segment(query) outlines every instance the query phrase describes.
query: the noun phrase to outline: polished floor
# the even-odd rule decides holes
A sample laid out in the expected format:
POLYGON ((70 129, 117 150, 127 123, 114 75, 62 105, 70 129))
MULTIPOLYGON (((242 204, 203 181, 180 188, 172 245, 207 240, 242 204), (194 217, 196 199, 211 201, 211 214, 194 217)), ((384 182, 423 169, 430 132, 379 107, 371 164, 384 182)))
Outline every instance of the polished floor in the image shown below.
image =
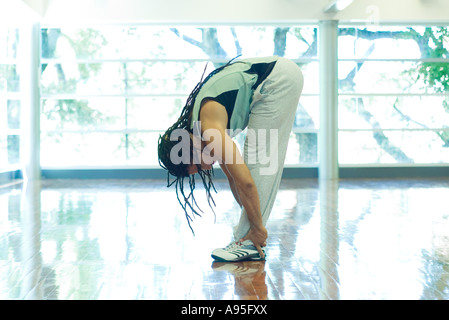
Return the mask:
MULTIPOLYGON (((193 221, 194 237, 188 227, 173 190, 166 189, 164 180, 125 181, 46 180, 39 182, 0 186, 0 299, 193 299, 288 299, 377 299, 449 299, 449 180, 344 180, 326 183, 306 179, 283 181, 268 225, 269 239, 266 262, 213 263, 209 253, 217 247, 225 246, 231 239, 231 230, 238 217, 238 209, 225 182, 218 182, 215 214, 208 209, 205 199, 198 196, 205 215, 193 221)), ((197 195, 204 194, 200 188, 197 195)))

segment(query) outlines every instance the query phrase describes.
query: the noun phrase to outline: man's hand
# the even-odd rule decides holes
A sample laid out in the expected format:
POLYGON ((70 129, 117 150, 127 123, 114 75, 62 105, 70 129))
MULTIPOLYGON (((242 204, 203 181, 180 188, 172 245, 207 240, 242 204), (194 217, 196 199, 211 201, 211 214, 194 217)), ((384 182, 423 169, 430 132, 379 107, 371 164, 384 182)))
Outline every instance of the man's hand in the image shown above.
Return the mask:
POLYGON ((251 240, 258 251, 261 258, 264 259, 265 257, 262 247, 266 246, 266 241, 268 237, 268 234, 266 228, 262 225, 258 227, 251 227, 250 232, 249 230, 248 234, 240 241, 251 240))

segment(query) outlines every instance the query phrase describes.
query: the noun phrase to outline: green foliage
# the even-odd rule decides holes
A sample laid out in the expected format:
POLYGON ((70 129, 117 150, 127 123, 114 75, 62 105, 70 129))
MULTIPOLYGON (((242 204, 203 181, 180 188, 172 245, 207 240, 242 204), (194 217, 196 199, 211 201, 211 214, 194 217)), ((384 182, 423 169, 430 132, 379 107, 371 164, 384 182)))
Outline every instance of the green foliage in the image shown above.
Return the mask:
POLYGON ((77 58, 92 58, 97 57, 97 55, 101 50, 107 43, 106 38, 102 35, 100 31, 93 29, 87 28, 89 29, 80 29, 74 36, 70 36, 66 34, 62 34, 70 43, 71 47, 74 51, 77 58))
MULTIPOLYGON (((426 85, 433 88, 436 92, 443 93, 449 91, 449 62, 421 62, 417 69, 418 75, 418 79, 422 78, 426 85)), ((449 31, 444 26, 434 31, 430 28, 427 28, 423 36, 424 40, 427 40, 427 44, 420 46, 423 57, 431 59, 446 59, 449 57, 448 50, 445 46, 449 45, 449 31)))

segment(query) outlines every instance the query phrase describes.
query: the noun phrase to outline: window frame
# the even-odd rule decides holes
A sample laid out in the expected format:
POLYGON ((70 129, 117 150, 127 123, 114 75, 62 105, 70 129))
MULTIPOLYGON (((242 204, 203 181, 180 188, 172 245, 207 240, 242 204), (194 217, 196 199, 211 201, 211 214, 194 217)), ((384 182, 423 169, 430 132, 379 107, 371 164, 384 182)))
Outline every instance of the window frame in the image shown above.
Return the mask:
POLYGON ((18 91, 9 91, 1 92, 0 98, 0 102, 6 106, 5 110, 0 110, 0 112, 4 113, 4 123, 0 123, 0 141, 3 141, 6 147, 3 153, 1 148, 0 150, 0 173, 3 177, 3 179, 16 176, 21 164, 21 160, 20 156, 21 152, 20 141, 22 138, 22 131, 21 127, 22 123, 22 119, 20 115, 22 111, 22 106, 21 102, 22 98, 22 93, 20 81, 21 73, 21 48, 20 35, 21 29, 19 25, 13 24, 0 24, 0 29, 8 33, 15 32, 17 37, 16 50, 15 57, 0 57, 0 65, 9 66, 14 66, 18 76, 18 91), (19 101, 19 128, 10 128, 8 121, 8 109, 9 101, 19 101), (8 148, 8 140, 10 136, 14 136, 18 137, 19 144, 18 155, 18 160, 14 163, 10 163, 8 159, 10 156, 8 148))
MULTIPOLYGON (((90 64, 113 63, 121 64, 134 63, 168 63, 172 62, 213 64, 216 63, 225 63, 230 59, 208 59, 204 58, 192 59, 154 58, 112 58, 108 57, 104 59, 94 58, 43 58, 41 50, 40 65, 46 65, 62 63, 83 64, 90 64)), ((95 98, 121 98, 125 99, 142 98, 179 98, 185 101, 188 96, 189 92, 181 93, 154 94, 150 93, 141 94, 137 93, 127 93, 85 94, 70 93, 54 94, 40 92, 41 110, 44 100, 85 100, 95 98)), ((71 134, 118 134, 125 135, 143 133, 155 133, 162 134, 161 130, 155 129, 123 129, 121 130, 107 129, 70 130, 58 129, 47 130, 41 126, 41 134, 51 135, 68 133, 71 134)), ((235 26, 240 27, 284 27, 299 28, 303 27, 318 28, 318 25, 309 23, 305 24, 298 23, 262 24, 240 24, 230 25, 226 24, 214 25, 204 25, 200 24, 193 26, 202 28, 225 27, 235 26)), ((160 167, 156 164, 151 165, 131 164, 124 164, 115 165, 106 165, 97 169, 121 169, 125 168, 134 169, 155 169, 160 167)), ((80 169, 84 168, 92 170, 93 166, 83 165, 52 166, 44 163, 40 166, 45 170, 52 170, 56 169, 61 170, 80 169)), ((156 26, 149 24, 108 24, 106 25, 84 25, 79 28, 112 27, 125 27, 156 26)), ((314 128, 293 128, 293 134, 303 134, 305 133, 318 134, 320 129, 314 128)), ((297 63, 319 63, 318 55, 317 57, 291 59, 297 63)), ((318 167, 318 158, 316 163, 285 165, 289 167, 298 167, 313 168, 318 167)), ((64 25, 54 24, 43 24, 40 29, 55 28, 63 29, 64 25)), ((319 92, 306 93, 301 96, 319 98, 319 92)), ((155 25, 161 28, 169 28, 173 26, 155 25)), ((184 25, 180 24, 175 27, 181 27, 185 26, 192 27, 192 25, 184 25)), ((319 126, 318 122, 315 126, 319 126)))
MULTIPOLYGON (((449 166, 449 159, 445 162, 397 162, 375 163, 351 163, 349 162, 343 163, 339 161, 339 167, 347 169, 354 168, 382 168, 386 167, 399 168, 409 168, 414 167, 418 168, 427 167, 432 167, 437 168, 449 166)), ((408 93, 398 92, 341 92, 339 86, 338 99, 339 99, 338 108, 340 111, 340 98, 353 98, 384 97, 449 97, 449 92, 443 93, 422 93, 412 92, 408 93)), ((338 63, 351 62, 355 64, 369 62, 385 62, 402 63, 406 62, 417 63, 449 63, 449 56, 447 59, 441 58, 369 58, 360 58, 356 57, 352 58, 341 58, 338 54, 338 63)), ((343 133, 370 132, 381 132, 385 133, 392 132, 449 132, 449 127, 410 128, 341 128, 339 118, 338 134, 343 133)), ((449 24, 439 24, 427 23, 414 24, 392 23, 383 23, 374 27, 388 28, 405 27, 444 27, 449 28, 449 24)), ((362 28, 368 26, 363 26, 359 23, 343 23, 341 22, 338 27, 340 32, 340 28, 362 28)), ((339 138, 339 151, 341 150, 340 145, 341 142, 339 138)), ((339 31, 338 42, 340 38, 340 33, 339 31)))

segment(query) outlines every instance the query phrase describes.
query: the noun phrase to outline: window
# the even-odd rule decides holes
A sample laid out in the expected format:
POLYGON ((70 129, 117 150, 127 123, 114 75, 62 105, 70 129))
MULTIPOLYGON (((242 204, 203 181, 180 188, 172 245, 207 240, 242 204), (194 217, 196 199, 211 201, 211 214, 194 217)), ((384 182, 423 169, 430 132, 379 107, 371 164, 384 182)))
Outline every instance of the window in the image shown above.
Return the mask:
POLYGON ((366 28, 348 27, 341 26, 339 31, 339 162, 344 165, 363 164, 377 165, 394 164, 436 164, 449 162, 449 31, 447 27, 401 27, 375 26, 366 28))
POLYGON ((41 123, 41 163, 43 167, 119 167, 158 166, 157 153, 157 139, 177 119, 188 95, 200 79, 207 62, 211 60, 206 73, 241 53, 243 57, 276 55, 288 57, 299 64, 307 79, 299 106, 286 160, 290 165, 317 165, 317 138, 319 119, 318 78, 317 39, 317 27, 301 26, 268 27, 264 26, 207 27, 162 27, 142 26, 113 26, 77 29, 69 28, 42 28, 41 123))
MULTIPOLYGON (((205 66, 209 62, 206 73, 239 54, 243 57, 277 55, 292 59, 302 68, 306 81, 288 148, 286 166, 318 166, 317 137, 319 130, 319 72, 317 26, 229 26, 207 27, 180 26, 176 27, 140 25, 136 26, 108 26, 88 28, 42 28, 41 121, 41 164, 44 168, 59 167, 157 167, 157 139, 177 118, 188 95, 201 77, 205 66)), ((449 92, 448 31, 447 27, 355 26, 343 26, 339 27, 339 161, 342 166, 365 165, 449 164, 449 92)), ((0 102, 8 106, 2 120, 8 118, 8 133, 3 129, 0 142, 3 158, 12 163, 18 156, 17 114, 20 110, 20 101, 16 99, 13 78, 8 83, 8 99, 0 102)), ((2 84, 6 73, 14 74, 14 63, 2 64, 2 84)), ((13 62, 15 55, 2 53, 3 60, 13 62)))
POLYGON ((20 80, 18 64, 19 36, 18 29, 5 27, 0 27, 0 170, 11 168, 11 166, 19 164, 20 160, 20 80))

